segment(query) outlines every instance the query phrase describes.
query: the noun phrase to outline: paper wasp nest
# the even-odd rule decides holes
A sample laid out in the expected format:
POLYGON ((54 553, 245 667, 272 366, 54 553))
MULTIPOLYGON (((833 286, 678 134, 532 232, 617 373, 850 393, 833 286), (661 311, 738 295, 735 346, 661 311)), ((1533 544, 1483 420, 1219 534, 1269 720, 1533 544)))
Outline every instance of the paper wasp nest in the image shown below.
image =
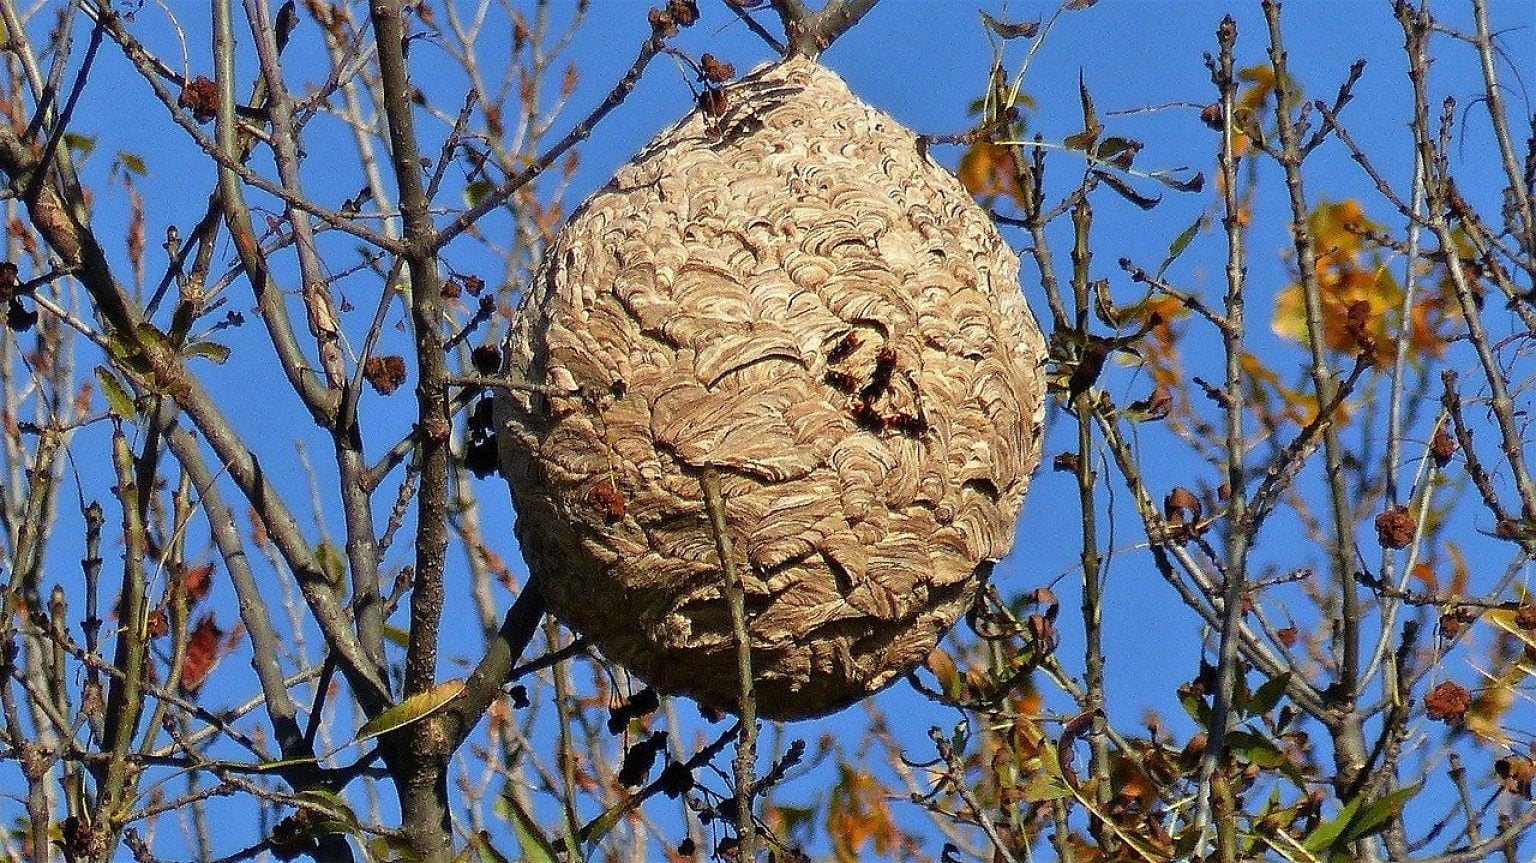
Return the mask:
POLYGON ((808 60, 790 58, 732 85, 716 116, 697 110, 654 140, 578 209, 552 246, 511 327, 507 355, 514 377, 532 386, 498 395, 496 414, 503 469, 513 488, 522 552, 554 614, 658 689, 734 710, 739 690, 731 619, 698 472, 707 465, 718 471, 738 567, 744 578, 760 714, 774 719, 804 718, 836 710, 884 687, 919 663, 970 604, 990 566, 1008 551, 1030 474, 1039 461, 1044 393, 1042 337, 1020 294, 1017 259, 960 183, 928 157, 913 133, 856 99, 836 75, 808 60))

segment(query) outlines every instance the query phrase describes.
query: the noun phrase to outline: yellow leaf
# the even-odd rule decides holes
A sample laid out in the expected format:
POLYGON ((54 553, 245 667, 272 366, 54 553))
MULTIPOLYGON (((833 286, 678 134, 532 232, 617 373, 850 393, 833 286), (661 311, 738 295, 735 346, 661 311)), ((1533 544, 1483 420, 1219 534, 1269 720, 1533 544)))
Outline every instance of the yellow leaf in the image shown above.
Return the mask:
POLYGON ((362 742, 421 720, 437 712, 446 706, 464 690, 464 680, 454 679, 439 684, 431 689, 408 698, 396 705, 385 710, 360 728, 353 743, 362 742))
MULTIPOLYGON (((1366 217, 1360 204, 1352 198, 1334 203, 1322 202, 1309 215, 1309 228, 1315 240, 1316 255, 1315 264, 1324 344, 1331 350, 1353 355, 1366 354, 1376 367, 1384 367, 1394 360, 1403 292, 1392 275, 1373 255, 1377 248, 1369 233, 1379 228, 1366 217)), ((1303 287, 1295 282, 1278 293, 1271 327, 1276 335, 1301 345, 1309 342, 1303 287)))

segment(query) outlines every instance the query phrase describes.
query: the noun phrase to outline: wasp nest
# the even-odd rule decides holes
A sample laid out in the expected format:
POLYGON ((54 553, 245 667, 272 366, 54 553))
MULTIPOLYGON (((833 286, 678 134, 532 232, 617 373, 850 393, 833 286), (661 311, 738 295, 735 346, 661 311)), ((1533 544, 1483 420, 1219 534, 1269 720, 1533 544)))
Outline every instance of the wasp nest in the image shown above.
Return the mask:
POLYGON ((807 59, 789 59, 751 75, 653 141, 577 211, 551 246, 513 324, 506 356, 521 384, 497 398, 502 466, 513 488, 522 551, 554 614, 657 688, 729 710, 738 702, 736 650, 722 572, 701 489, 700 469, 716 468, 746 600, 760 713, 782 720, 832 712, 880 689, 918 664, 972 602, 982 577, 1009 549, 1030 474, 1039 461, 1044 393, 1042 337, 1019 292, 1017 259, 959 182, 929 158, 912 132, 855 98, 837 76, 807 59))

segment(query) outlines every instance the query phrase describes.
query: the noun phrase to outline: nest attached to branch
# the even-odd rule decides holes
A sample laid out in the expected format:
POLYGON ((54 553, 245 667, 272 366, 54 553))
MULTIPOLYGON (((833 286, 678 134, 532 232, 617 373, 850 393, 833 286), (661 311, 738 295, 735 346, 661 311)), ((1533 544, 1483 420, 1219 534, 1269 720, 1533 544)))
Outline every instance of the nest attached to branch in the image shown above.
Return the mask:
POLYGON ((960 183, 930 158, 912 132, 858 100, 833 72, 794 57, 756 72, 658 137, 578 209, 552 246, 512 325, 507 352, 510 374, 522 387, 498 395, 496 413, 503 469, 513 488, 522 552, 553 613, 656 688, 731 710, 739 694, 736 648, 721 567, 700 484, 700 469, 715 467, 746 598, 759 713, 790 720, 832 712, 880 689, 919 664, 970 604, 991 565, 1009 550, 1029 478, 1039 461, 1045 392, 1042 337, 1020 294, 1017 259, 960 183))

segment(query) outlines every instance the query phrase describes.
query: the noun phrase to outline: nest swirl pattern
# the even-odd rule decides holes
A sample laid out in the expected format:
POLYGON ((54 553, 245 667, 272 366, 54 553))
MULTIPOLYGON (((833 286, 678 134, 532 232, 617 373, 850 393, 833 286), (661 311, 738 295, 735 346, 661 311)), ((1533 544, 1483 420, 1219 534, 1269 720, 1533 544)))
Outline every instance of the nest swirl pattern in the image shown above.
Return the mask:
POLYGON ((894 681, 921 661, 972 602, 981 580, 1009 549, 1029 478, 1040 458, 1044 389, 1042 336, 1020 295, 1017 259, 960 183, 929 158, 912 132, 858 100, 835 74, 809 60, 793 58, 760 70, 728 89, 723 112, 694 111, 647 146, 577 210, 551 247, 514 320, 507 344, 509 373, 526 387, 499 394, 495 411, 503 470, 513 488, 521 550, 553 613, 656 688, 733 710, 739 692, 731 620, 699 478, 703 467, 716 468, 746 596, 760 714, 779 720, 837 711, 894 681))

